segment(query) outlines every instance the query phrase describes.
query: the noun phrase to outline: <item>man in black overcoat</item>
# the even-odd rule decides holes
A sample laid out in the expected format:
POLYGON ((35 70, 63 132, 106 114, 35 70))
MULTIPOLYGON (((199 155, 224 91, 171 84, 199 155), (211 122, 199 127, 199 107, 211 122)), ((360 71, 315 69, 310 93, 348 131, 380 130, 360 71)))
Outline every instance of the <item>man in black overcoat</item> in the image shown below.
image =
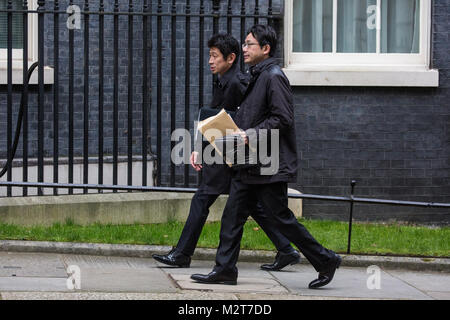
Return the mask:
POLYGON ((240 107, 235 117, 235 122, 241 130, 237 132, 246 142, 257 141, 258 146, 268 142, 267 137, 273 134, 278 138, 277 171, 271 172, 261 164, 258 168, 248 168, 237 171, 232 178, 229 198, 221 222, 220 242, 216 256, 216 264, 212 272, 206 275, 194 274, 190 278, 202 283, 213 283, 236 284, 238 275, 237 265, 243 228, 249 213, 244 210, 248 197, 256 197, 273 219, 274 223, 280 232, 301 251, 319 274, 318 278, 309 284, 309 288, 318 288, 330 283, 341 262, 340 256, 318 243, 303 225, 299 223, 288 206, 287 183, 296 181, 297 167, 297 157, 294 119, 293 96, 289 81, 273 57, 277 42, 277 36, 272 26, 256 25, 251 28, 243 45, 244 62, 250 66, 251 80, 240 107))
MULTIPOLYGON (((194 151, 191 155, 190 161, 195 170, 202 171, 202 181, 191 202, 190 212, 177 245, 166 255, 153 254, 153 258, 162 263, 169 265, 181 267, 189 267, 195 249, 203 227, 207 219, 210 207, 221 194, 228 194, 230 186, 232 169, 225 164, 197 164, 198 152, 194 151)), ((240 51, 240 47, 238 41, 230 35, 219 34, 212 37, 208 42, 210 53, 209 65, 212 73, 218 75, 218 80, 215 82, 211 107, 220 109, 224 108, 230 111, 235 111, 240 104, 248 84, 248 77, 240 72, 237 63, 240 51)), ((291 246, 289 241, 278 231, 260 205, 254 197, 248 197, 246 204, 246 210, 260 226, 274 244, 278 251, 274 263, 262 265, 262 269, 270 271, 280 270, 290 264, 299 263, 300 254, 291 246)))

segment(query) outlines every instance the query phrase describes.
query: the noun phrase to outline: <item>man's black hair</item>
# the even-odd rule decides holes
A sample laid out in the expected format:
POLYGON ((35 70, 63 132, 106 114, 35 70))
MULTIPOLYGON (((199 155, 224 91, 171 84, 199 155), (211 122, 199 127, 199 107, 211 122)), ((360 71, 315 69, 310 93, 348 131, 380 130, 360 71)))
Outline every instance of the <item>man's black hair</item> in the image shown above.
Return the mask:
POLYGON ((237 63, 240 52, 240 46, 238 41, 232 36, 228 34, 216 34, 209 39, 208 43, 208 47, 210 48, 215 47, 219 49, 219 50, 222 54, 225 60, 226 60, 229 55, 233 53, 237 56, 233 64, 237 63))
POLYGON ((277 35, 275 31, 271 26, 265 25, 254 25, 247 33, 247 35, 251 33, 253 37, 257 40, 260 45, 261 49, 264 45, 270 45, 271 50, 270 48, 269 57, 273 57, 275 53, 277 45, 277 35))

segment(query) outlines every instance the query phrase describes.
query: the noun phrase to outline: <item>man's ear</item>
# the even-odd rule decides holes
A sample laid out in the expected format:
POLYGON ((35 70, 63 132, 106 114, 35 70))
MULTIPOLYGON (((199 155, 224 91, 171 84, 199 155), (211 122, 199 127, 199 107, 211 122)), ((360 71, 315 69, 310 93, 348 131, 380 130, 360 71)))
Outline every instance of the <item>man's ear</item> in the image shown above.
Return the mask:
POLYGON ((267 44, 263 46, 263 52, 264 54, 269 56, 270 55, 271 47, 269 44, 267 44))
POLYGON ((232 53, 228 55, 227 60, 227 61, 229 64, 233 64, 236 59, 236 54, 234 53, 232 53))

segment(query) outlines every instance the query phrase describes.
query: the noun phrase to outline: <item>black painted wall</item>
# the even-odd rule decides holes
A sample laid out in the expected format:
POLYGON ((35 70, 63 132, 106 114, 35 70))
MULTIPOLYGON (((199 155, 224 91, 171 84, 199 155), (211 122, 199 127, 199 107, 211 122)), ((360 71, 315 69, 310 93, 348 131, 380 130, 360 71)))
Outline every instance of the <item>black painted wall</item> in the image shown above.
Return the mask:
MULTIPOLYGON (((293 87, 298 147, 299 173, 297 183, 290 186, 304 193, 327 195, 349 195, 351 179, 357 180, 356 196, 417 201, 450 202, 450 150, 449 70, 448 19, 450 4, 444 0, 435 0, 433 11, 432 67, 440 70, 440 84, 438 88, 299 87, 293 87)), ((152 23, 152 43, 147 44, 150 54, 152 89, 142 92, 142 19, 135 16, 134 30, 133 115, 134 123, 133 153, 141 153, 141 135, 142 95, 147 94, 151 102, 150 113, 151 132, 147 142, 156 152, 156 50, 159 45, 156 40, 156 18, 152 23)), ((354 214, 356 220, 401 220, 428 223, 449 223, 450 219, 444 210, 389 206, 357 205, 354 214)), ((169 181, 170 137, 170 73, 171 69, 170 18, 164 18, 162 39, 163 71, 162 181, 166 186, 169 181)), ((98 19, 92 15, 90 20, 89 133, 89 153, 95 157, 98 151, 98 19)), ((67 156, 68 136, 68 33, 64 14, 60 19, 60 52, 59 115, 60 157, 67 156)), ((119 146, 121 155, 127 153, 127 96, 128 92, 127 17, 120 17, 119 146)), ((104 148, 107 155, 112 154, 113 43, 112 16, 105 16, 105 47, 105 113, 104 148)), ((75 32, 75 153, 81 157, 83 148, 83 20, 82 29, 75 32)), ((176 128, 184 127, 185 21, 181 16, 177 21, 177 57, 176 128)), ((199 29, 198 18, 193 18, 191 24, 191 62, 189 66, 191 80, 190 97, 190 119, 195 120, 199 104, 199 29)), ((347 220, 349 204, 304 200, 304 217, 347 220)), ((45 106, 45 157, 53 157, 53 84, 46 87, 45 106)), ((29 104, 30 136, 29 147, 31 156, 36 157, 37 139, 37 89, 34 85, 30 89, 29 104)), ((6 158, 6 84, 0 86, 0 159, 6 158)), ((210 101, 212 78, 207 67, 208 51, 206 41, 212 34, 212 19, 205 19, 204 76, 205 91, 203 97, 205 105, 210 101)), ((53 67, 53 17, 47 17, 45 24, 45 64, 53 67)), ((15 124, 20 97, 21 85, 14 87, 13 119, 15 124)), ((184 169, 182 165, 177 169, 176 186, 184 185, 184 169)), ((280 42, 278 55, 282 64, 283 35, 282 24, 278 24, 280 42)), ((234 37, 240 39, 239 19, 234 19, 232 27, 234 37)), ((197 174, 190 169, 190 186, 195 187, 198 180, 197 174)), ((274 12, 282 12, 282 0, 274 1, 274 12)), ((191 1, 193 13, 199 11, 199 0, 191 1)), ((267 12, 268 1, 259 1, 262 13, 267 12)), ((240 13, 240 1, 233 1, 233 12, 240 13)), ((112 1, 105 1, 105 11, 113 11, 112 1)), ((223 33, 227 28, 225 19, 221 19, 219 29, 223 33)), ((133 1, 135 10, 140 11, 143 5, 141 1, 133 1)), ((245 3, 247 12, 254 13, 251 1, 245 3)), ((164 0, 163 11, 169 11, 171 1, 164 0)), ((205 1, 205 11, 211 12, 212 1, 205 1)), ((121 11, 127 11, 127 1, 120 0, 121 11)), ((184 11, 184 1, 176 5, 179 12, 184 11)), ((221 1, 221 12, 226 13, 226 1, 221 1)), ((60 8, 65 9, 69 1, 60 1, 60 8)), ((97 11, 97 4, 90 1, 90 8, 97 11)), ((246 28, 252 25, 255 20, 248 18, 246 28)), ((17 157, 21 158, 22 148, 20 142, 17 157)), ((51 9, 54 1, 45 1, 51 9)), ((82 9, 84 1, 75 1, 82 9)), ((152 10, 156 12, 156 4, 153 0, 152 10)))
MULTIPOLYGON (((357 180, 355 195, 363 197, 430 202, 450 202, 450 72, 448 16, 450 9, 449 1, 433 1, 433 21, 432 66, 439 70, 440 83, 438 88, 303 87, 294 87, 296 126, 297 131, 300 168, 296 187, 303 193, 330 195, 349 195, 351 179, 357 180)), ((431 208, 416 208, 399 206, 357 205, 353 216, 359 220, 400 220, 427 223, 450 223, 449 210, 431 208)), ((314 218, 330 218, 344 220, 349 217, 349 204, 304 200, 304 216, 314 218)))

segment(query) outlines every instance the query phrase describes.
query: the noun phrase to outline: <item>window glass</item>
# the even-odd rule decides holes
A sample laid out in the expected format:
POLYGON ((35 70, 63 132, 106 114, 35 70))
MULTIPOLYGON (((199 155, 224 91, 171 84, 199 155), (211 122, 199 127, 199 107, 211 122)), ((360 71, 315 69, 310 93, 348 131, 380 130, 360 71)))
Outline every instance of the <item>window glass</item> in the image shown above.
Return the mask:
POLYGON ((333 42, 335 42, 335 50, 339 53, 419 53, 420 45, 420 0, 336 0, 293 0, 293 52, 308 52, 312 53, 333 52, 333 42), (338 8, 332 8, 335 3, 338 8), (332 39, 335 34, 337 39, 332 39), (337 20, 334 24, 333 19, 337 20), (378 21, 382 22, 377 25, 378 21))
POLYGON ((332 52, 332 42, 333 26, 332 22, 333 16, 333 0, 294 0, 293 5, 293 52, 332 52))
MULTIPOLYGON (((23 13, 13 13, 12 18, 12 49, 23 49, 23 13)), ((0 12, 0 49, 6 49, 8 36, 7 29, 8 14, 5 12, 0 12)), ((12 0, 13 9, 22 10, 22 0, 12 0)), ((0 9, 5 10, 7 9, 7 0, 0 0, 0 9)))
POLYGON ((337 20, 337 52, 350 53, 376 53, 376 40, 377 35, 376 24, 376 18, 373 24, 371 15, 376 15, 376 0, 338 0, 337 11, 338 9, 337 20), (373 7, 375 10, 371 10, 373 7))
POLYGON ((420 31, 420 0, 381 0, 381 9, 382 13, 381 17, 381 53, 419 53, 420 31))

